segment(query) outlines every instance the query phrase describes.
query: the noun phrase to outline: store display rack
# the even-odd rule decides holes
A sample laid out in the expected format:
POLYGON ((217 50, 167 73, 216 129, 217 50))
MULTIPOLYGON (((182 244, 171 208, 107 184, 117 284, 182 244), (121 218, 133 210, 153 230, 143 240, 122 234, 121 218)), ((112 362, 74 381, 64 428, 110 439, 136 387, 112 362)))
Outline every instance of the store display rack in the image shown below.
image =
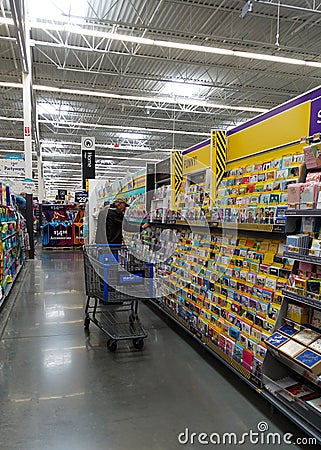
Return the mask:
POLYGON ((6 300, 9 295, 18 276, 21 271, 23 264, 20 264, 20 265, 16 267, 15 274, 13 278, 12 277, 12 282, 9 283, 6 288, 1 298, 0 299, 0 309, 1 309, 6 300))
POLYGON ((157 298, 150 299, 150 303, 155 306, 164 314, 172 320, 181 328, 197 341, 201 345, 230 370, 236 375, 248 384, 250 387, 255 389, 259 392, 262 392, 258 385, 258 379, 253 377, 247 372, 245 372, 243 368, 231 358, 229 357, 216 346, 211 340, 206 338, 201 334, 192 329, 189 323, 188 323, 173 313, 171 309, 161 304, 157 298))
POLYGON ((159 226, 164 228, 169 227, 177 228, 178 227, 186 228, 187 227, 198 227, 203 228, 208 227, 211 229, 224 229, 245 231, 254 232, 260 232, 280 234, 285 234, 285 226, 281 225, 250 224, 243 224, 227 222, 196 221, 192 220, 185 221, 183 220, 168 221, 162 222, 153 220, 155 221, 151 221, 151 225, 159 226))
POLYGON ((263 393, 266 398, 299 426, 321 443, 321 373, 319 364, 321 360, 321 298, 318 289, 320 278, 319 268, 321 264, 318 248, 320 225, 318 218, 321 217, 321 210, 315 208, 319 195, 319 182, 321 175, 319 171, 309 172, 305 173, 306 179, 291 187, 292 192, 288 210, 285 213, 289 225, 293 224, 292 229, 296 229, 296 233, 287 237, 285 250, 283 255, 287 262, 292 261, 292 269, 288 284, 282 291, 284 298, 276 327, 276 333, 266 341, 268 349, 266 359, 263 366, 263 393), (287 378, 292 385, 286 386, 287 378), (312 288, 314 282, 317 288, 312 288))
MULTIPOLYGON (((232 161, 216 190, 216 196, 214 206, 208 207, 206 200, 208 187, 205 170, 187 174, 177 195, 176 210, 166 200, 165 189, 156 191, 152 205, 159 212, 149 218, 152 229, 149 235, 126 236, 127 241, 132 243, 136 256, 150 259, 155 252, 155 276, 154 296, 150 302, 172 320, 256 391, 299 426, 321 442, 320 414, 302 401, 297 399, 287 400, 281 396, 282 386, 279 380, 290 375, 296 383, 305 382, 317 388, 321 387, 319 376, 269 344, 276 330, 286 324, 304 332, 305 324, 296 322, 286 313, 291 304, 321 311, 321 301, 293 290, 291 284, 299 261, 320 264, 321 256, 297 254, 286 247, 286 233, 298 231, 299 218, 312 216, 321 218, 321 210, 307 209, 286 209, 294 202, 292 185, 301 184, 306 176, 303 149, 284 145, 272 150, 267 150, 266 155, 251 155, 232 161), (159 250, 169 249, 169 245, 157 241, 164 233, 165 228, 178 237, 171 255, 159 254, 159 250)), ((143 219, 132 214, 131 221, 143 219)))
MULTIPOLYGON (((4 205, 0 207, 0 308, 3 306, 22 267, 25 259, 25 254, 28 249, 28 236, 26 232, 26 225, 24 217, 12 206, 4 205)), ((6 200, 11 202, 11 195, 10 190, 7 193, 6 200)))

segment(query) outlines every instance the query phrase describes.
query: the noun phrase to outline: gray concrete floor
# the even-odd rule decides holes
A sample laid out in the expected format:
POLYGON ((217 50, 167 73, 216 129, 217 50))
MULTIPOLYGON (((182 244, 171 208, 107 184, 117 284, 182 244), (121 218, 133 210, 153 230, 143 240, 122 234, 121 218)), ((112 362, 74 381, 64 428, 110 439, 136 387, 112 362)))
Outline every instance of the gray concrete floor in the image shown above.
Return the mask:
MULTIPOLYGON (((34 261, 28 261, 0 315, 2 322, 2 334, 0 342, 0 449, 101 450, 172 450, 182 448, 235 448, 235 446, 224 445, 179 444, 177 436, 187 428, 192 432, 219 433, 234 432, 240 435, 252 429, 256 433, 258 422, 265 421, 271 432, 292 433, 296 436, 305 435, 283 416, 271 414, 269 406, 262 398, 184 334, 145 305, 141 306, 141 316, 150 333, 144 352, 134 351, 129 344, 121 344, 114 355, 106 349, 106 337, 92 325, 89 337, 83 330, 83 308, 84 302, 82 257, 80 252, 44 252, 34 261)), ((293 444, 276 446, 280 448, 301 448, 293 444)), ((246 444, 243 448, 256 447, 246 444)), ((260 444, 260 448, 272 447, 260 444)))

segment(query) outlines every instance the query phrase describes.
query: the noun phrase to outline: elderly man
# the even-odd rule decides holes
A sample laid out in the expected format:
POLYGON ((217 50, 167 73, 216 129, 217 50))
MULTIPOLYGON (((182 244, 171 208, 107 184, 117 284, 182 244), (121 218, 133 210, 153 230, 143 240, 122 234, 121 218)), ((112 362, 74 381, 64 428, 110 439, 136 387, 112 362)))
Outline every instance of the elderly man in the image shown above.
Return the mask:
POLYGON ((123 223, 126 207, 129 206, 125 197, 117 197, 110 206, 106 206, 99 212, 96 234, 96 244, 106 244, 121 245, 123 238, 123 229, 130 232, 135 233, 139 232, 144 229, 150 226, 147 222, 142 225, 138 223, 131 223, 126 220, 123 225, 123 223))
POLYGON ((122 245, 122 226, 124 217, 125 209, 129 206, 127 202, 125 197, 119 197, 109 206, 105 206, 99 213, 95 240, 96 244, 111 244, 122 245))

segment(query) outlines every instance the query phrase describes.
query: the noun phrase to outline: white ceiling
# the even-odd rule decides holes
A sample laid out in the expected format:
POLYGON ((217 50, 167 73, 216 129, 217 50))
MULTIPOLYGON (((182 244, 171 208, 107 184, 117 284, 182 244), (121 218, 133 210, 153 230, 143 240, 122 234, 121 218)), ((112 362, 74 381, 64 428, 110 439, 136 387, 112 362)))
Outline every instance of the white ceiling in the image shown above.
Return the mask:
MULTIPOLYGON (((245 0, 54 0, 27 0, 31 43, 33 91, 44 163, 45 180, 48 191, 67 186, 71 189, 80 185, 81 174, 80 155, 80 136, 95 136, 99 176, 112 179, 124 176, 129 166, 133 172, 144 166, 147 159, 154 160, 162 159, 171 148, 183 149, 209 137, 210 128, 228 129, 321 84, 321 0, 252 1, 253 9, 243 20, 241 13, 245 0)), ((11 152, 23 152, 22 60, 17 40, 18 32, 13 22, 9 0, 0 0, 0 158, 11 152)))

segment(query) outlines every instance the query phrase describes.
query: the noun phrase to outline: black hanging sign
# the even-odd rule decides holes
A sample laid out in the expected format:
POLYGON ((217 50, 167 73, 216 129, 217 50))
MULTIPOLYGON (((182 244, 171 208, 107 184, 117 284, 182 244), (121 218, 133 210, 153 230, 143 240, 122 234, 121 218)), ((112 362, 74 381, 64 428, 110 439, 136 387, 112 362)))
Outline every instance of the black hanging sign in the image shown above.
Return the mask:
POLYGON ((83 188, 86 188, 86 179, 95 179, 95 137, 81 137, 82 163, 82 170, 83 188))

